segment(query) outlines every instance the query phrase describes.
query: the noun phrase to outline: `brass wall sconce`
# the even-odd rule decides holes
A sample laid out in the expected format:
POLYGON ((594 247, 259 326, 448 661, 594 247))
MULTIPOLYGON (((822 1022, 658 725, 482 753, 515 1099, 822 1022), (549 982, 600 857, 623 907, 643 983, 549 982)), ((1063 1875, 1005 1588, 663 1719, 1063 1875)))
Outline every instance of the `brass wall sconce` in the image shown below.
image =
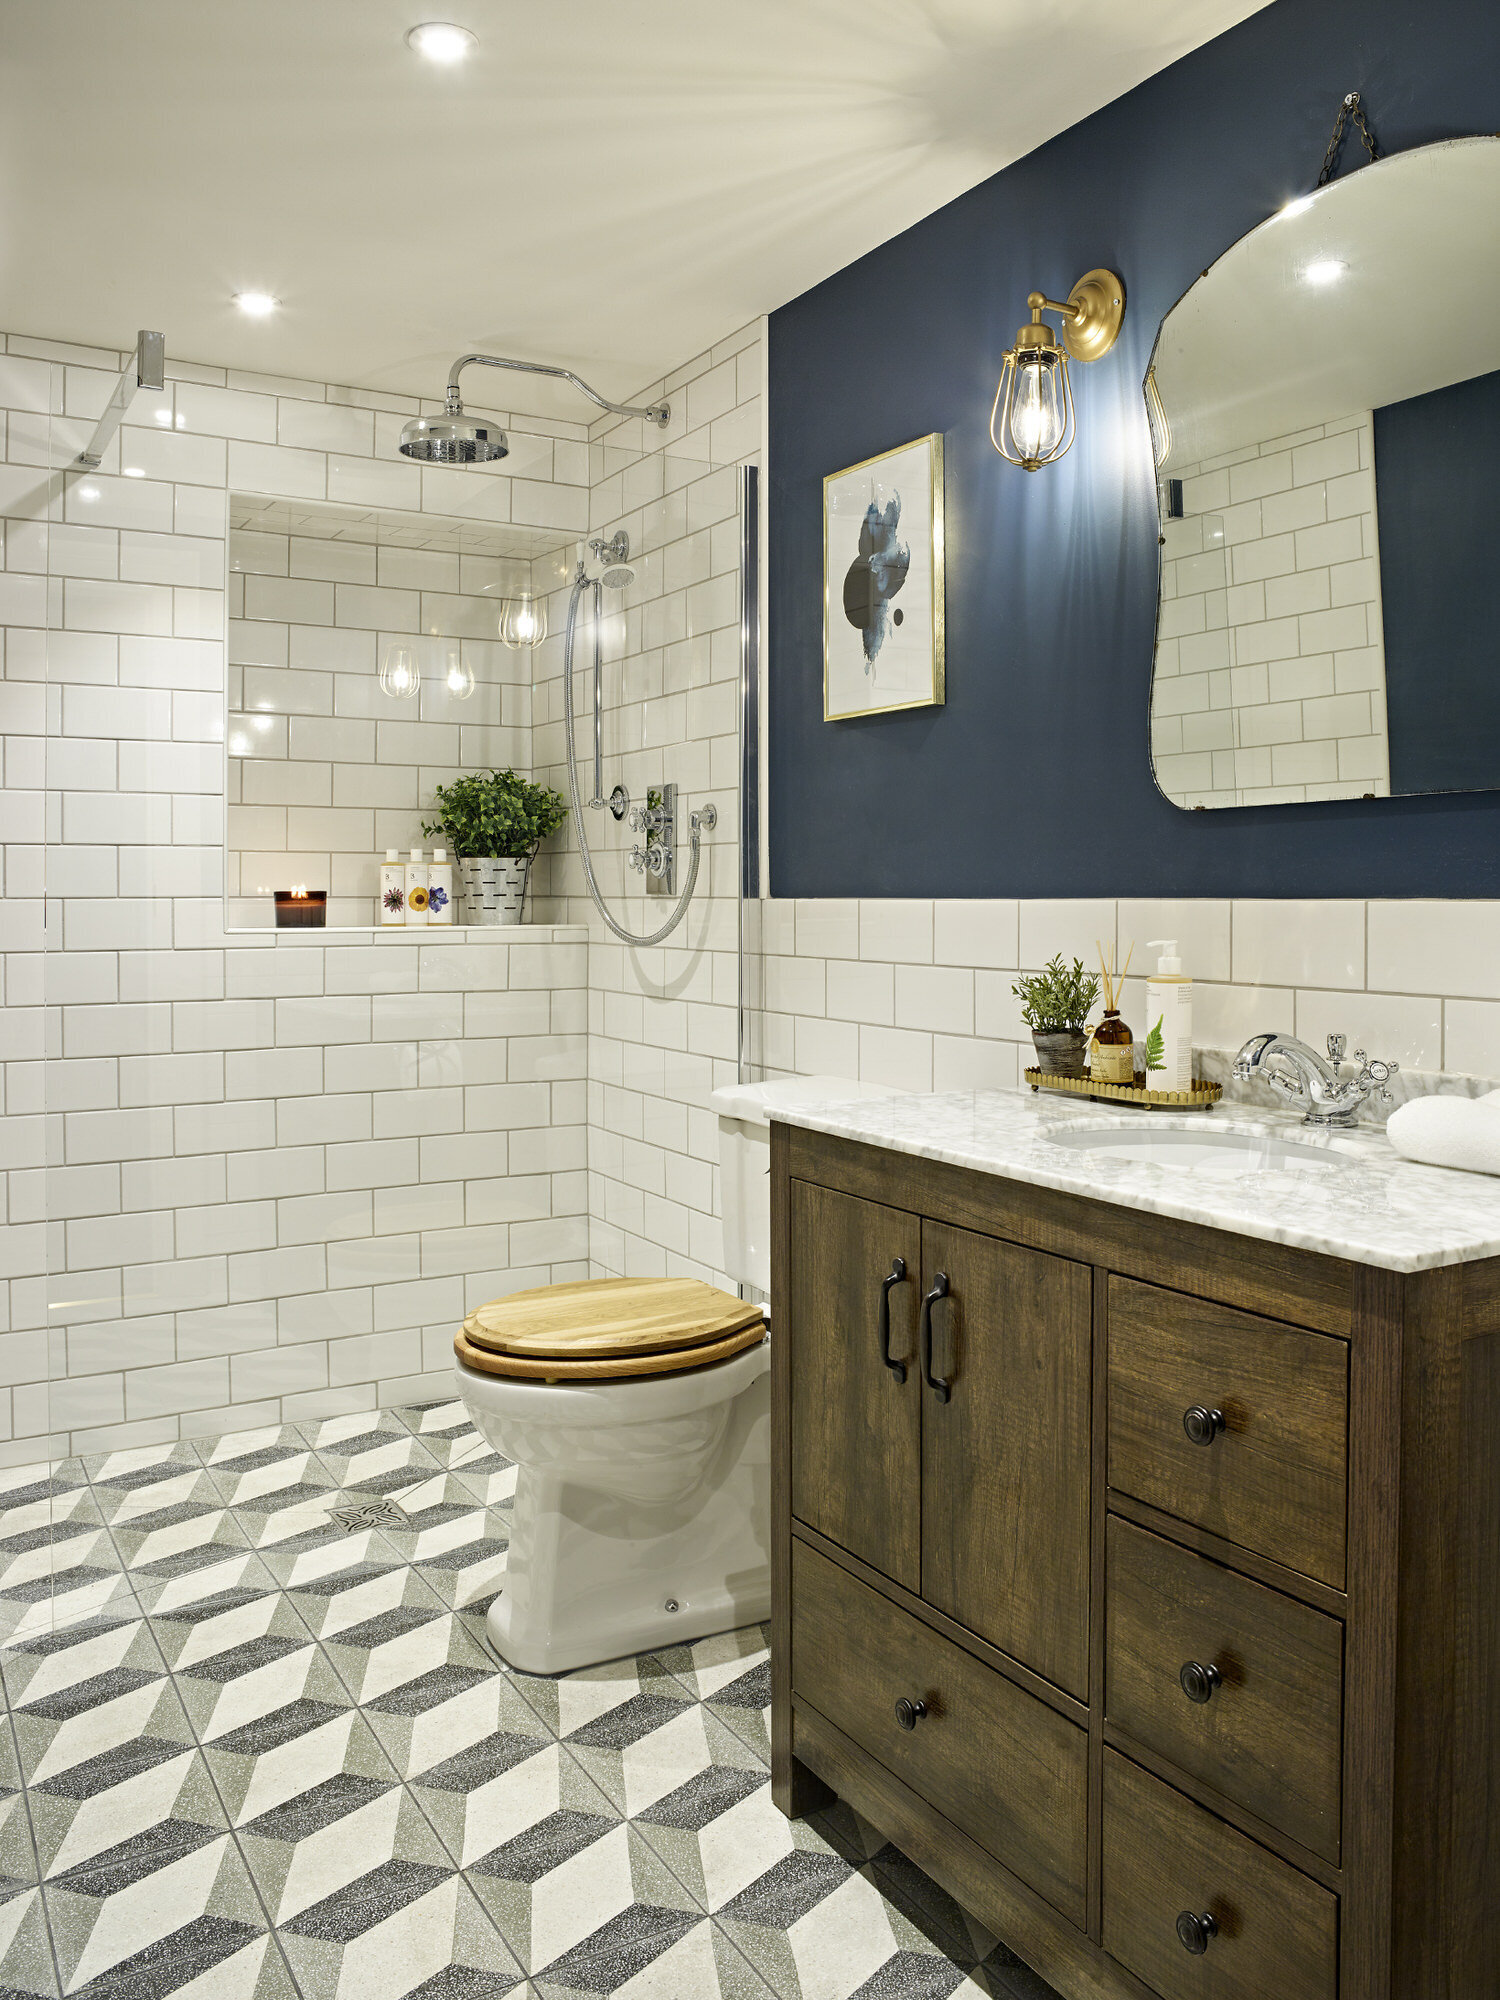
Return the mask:
POLYGON ((1009 461, 1030 472, 1057 460, 1072 446, 1077 429, 1069 372, 1069 357, 1084 363, 1100 360, 1114 346, 1124 314, 1124 286, 1119 276, 1105 269, 1094 269, 1078 281, 1065 302, 1051 301, 1037 291, 1027 297, 1032 320, 1018 329, 1013 346, 1006 351, 991 417, 990 436, 996 450, 1009 461), (1063 315, 1062 340, 1041 320, 1043 311, 1063 315))

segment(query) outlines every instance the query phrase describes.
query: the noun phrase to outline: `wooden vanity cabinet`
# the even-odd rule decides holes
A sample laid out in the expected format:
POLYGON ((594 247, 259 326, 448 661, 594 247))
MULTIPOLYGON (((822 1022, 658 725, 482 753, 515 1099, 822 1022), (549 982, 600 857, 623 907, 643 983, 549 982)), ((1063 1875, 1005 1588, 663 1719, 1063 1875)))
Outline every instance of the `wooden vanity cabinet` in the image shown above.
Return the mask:
POLYGON ((773 1795, 793 1815, 840 1792, 1071 2000, 1490 2000, 1500 1993, 1500 1259, 1404 1276, 780 1125, 773 1127, 773 1795))

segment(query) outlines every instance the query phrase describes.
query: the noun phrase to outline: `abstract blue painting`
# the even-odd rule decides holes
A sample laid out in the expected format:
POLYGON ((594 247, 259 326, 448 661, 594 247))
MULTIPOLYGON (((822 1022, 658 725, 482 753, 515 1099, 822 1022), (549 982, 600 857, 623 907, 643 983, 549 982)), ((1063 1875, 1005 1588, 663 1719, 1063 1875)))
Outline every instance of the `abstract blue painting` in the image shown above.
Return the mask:
POLYGON ((824 481, 825 589, 824 648, 825 719, 839 720, 891 710, 941 703, 944 697, 943 626, 942 440, 936 433, 829 476, 824 481))

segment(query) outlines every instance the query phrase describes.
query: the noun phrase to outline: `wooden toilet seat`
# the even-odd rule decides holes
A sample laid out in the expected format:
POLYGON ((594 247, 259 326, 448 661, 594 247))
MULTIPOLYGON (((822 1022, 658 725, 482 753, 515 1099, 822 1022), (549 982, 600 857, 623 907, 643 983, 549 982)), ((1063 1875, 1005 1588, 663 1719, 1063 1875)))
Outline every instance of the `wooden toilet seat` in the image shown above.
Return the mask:
POLYGON ((455 1339, 455 1353, 466 1367, 494 1375, 549 1381, 641 1377, 707 1366, 757 1344, 765 1335, 763 1308, 696 1280, 618 1278, 567 1283, 524 1291, 487 1303, 468 1315, 455 1339))

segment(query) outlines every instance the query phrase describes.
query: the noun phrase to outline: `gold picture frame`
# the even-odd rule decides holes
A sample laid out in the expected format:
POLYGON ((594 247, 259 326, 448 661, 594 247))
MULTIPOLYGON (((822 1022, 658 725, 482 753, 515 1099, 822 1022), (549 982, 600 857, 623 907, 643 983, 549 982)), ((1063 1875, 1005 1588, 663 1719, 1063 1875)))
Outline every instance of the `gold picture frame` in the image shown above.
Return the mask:
POLYGON ((932 433, 825 476, 823 487, 823 675, 825 721, 846 720, 945 703, 945 627, 942 433, 932 433))

